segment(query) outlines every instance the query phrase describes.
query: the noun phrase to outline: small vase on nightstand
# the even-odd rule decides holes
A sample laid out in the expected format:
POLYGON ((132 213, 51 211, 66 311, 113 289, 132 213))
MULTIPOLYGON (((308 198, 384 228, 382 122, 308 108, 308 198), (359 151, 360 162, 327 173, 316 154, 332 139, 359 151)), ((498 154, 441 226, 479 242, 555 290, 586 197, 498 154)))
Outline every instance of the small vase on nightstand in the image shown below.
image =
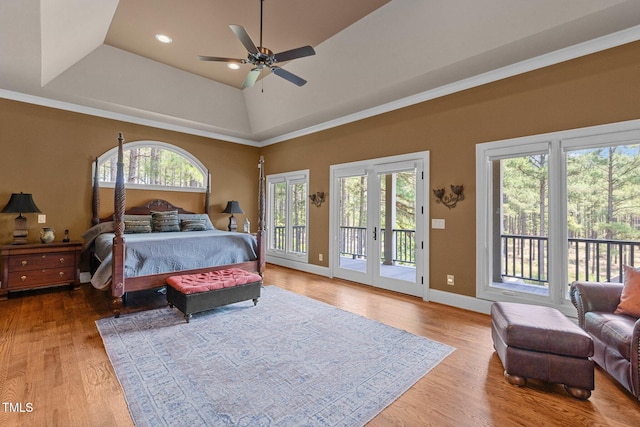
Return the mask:
POLYGON ((40 233, 40 239, 42 243, 49 243, 54 241, 55 239, 55 232, 54 228, 50 227, 43 227, 40 233))

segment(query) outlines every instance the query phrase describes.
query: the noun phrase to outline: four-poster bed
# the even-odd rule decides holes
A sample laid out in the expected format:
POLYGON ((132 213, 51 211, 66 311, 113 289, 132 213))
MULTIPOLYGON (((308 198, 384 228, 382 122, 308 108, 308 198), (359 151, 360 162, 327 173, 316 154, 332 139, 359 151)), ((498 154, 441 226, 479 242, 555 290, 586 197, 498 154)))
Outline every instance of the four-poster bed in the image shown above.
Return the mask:
MULTIPOLYGON (((96 159, 93 182, 92 229, 99 227, 105 221, 113 221, 113 234, 104 233, 101 237, 109 239, 110 253, 100 257, 100 262, 110 261, 110 278, 104 286, 110 286, 113 299, 114 315, 118 317, 127 292, 158 288, 164 286, 168 277, 178 274, 195 274, 235 267, 262 275, 265 267, 265 195, 264 160, 260 156, 259 167, 258 210, 258 227, 256 235, 215 230, 208 219, 209 197, 209 184, 205 198, 205 214, 208 227, 203 231, 168 232, 129 234, 125 237, 125 219, 140 216, 162 215, 158 212, 170 213, 185 218, 198 217, 163 200, 155 200, 141 206, 125 209, 126 201, 123 154, 123 137, 121 132, 118 138, 118 154, 114 201, 114 213, 112 218, 100 219, 99 214, 100 201, 98 163, 96 159), (191 259, 186 264, 181 253, 181 248, 200 255, 200 260, 191 259), (154 265, 158 258, 168 257, 173 250, 176 259, 172 260, 165 266, 154 265), (223 254, 216 253, 212 256, 205 255, 212 252, 203 246, 205 241, 222 251, 236 251, 223 254), (128 259, 137 262, 142 268, 137 273, 126 263, 128 259), (149 273, 144 267, 147 262, 158 272, 149 273), (140 257, 144 247, 154 253, 140 257), (181 241, 183 246, 175 246, 181 241), (245 247, 246 253, 241 253, 245 247), (126 246, 128 241, 131 247, 126 246)), ((97 287, 92 277, 92 284, 97 287)))

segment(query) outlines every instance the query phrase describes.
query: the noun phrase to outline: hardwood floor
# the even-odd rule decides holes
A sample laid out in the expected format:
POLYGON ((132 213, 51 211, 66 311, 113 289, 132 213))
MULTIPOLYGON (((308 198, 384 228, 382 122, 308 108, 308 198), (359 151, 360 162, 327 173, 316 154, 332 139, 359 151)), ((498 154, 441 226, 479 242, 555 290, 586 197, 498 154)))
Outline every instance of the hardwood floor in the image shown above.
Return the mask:
MULTIPOLYGON (((588 401, 578 401, 568 396, 561 386, 532 381, 524 388, 513 387, 502 378, 503 368, 492 347, 489 316, 433 303, 426 303, 419 299, 340 280, 331 279, 269 265, 265 277, 265 285, 275 285, 410 332, 454 346, 457 350, 370 422, 368 426, 623 426, 640 425, 640 403, 600 369, 596 370, 596 388, 588 401)), ((132 426, 120 384, 114 374, 94 321, 111 314, 109 294, 84 285, 74 291, 58 288, 30 292, 0 302, 0 426, 132 426)), ((144 291, 130 297, 124 313, 163 306, 167 303, 163 295, 144 291)))

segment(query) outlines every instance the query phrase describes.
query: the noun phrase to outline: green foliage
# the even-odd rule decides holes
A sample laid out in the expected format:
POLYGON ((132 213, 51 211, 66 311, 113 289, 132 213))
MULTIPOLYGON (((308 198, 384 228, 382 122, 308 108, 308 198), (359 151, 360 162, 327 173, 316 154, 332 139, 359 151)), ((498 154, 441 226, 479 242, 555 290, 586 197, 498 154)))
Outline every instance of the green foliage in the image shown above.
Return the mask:
MULTIPOLYGON (((569 237, 579 238, 618 240, 635 240, 640 238, 640 150, 638 145, 627 145, 575 151, 570 151, 566 155, 567 203, 569 237)), ((504 233, 545 236, 547 231, 548 166, 545 155, 540 154, 509 159, 501 160, 503 200, 502 206, 503 214, 504 233)))
MULTIPOLYGON (((123 155, 125 182, 139 184, 174 187, 204 188, 206 179, 196 166, 179 153, 153 146, 128 149, 124 150, 123 155)), ((99 173, 102 182, 115 182, 116 155, 111 159, 109 159, 102 164, 99 173)))
MULTIPOLYGON (((340 187, 341 196, 340 215, 340 225, 344 227, 366 227, 367 203, 367 183, 365 175, 341 178, 340 187)), ((396 220, 392 225, 393 229, 415 230, 416 198, 415 199, 416 177, 415 171, 393 172, 395 180, 395 198, 396 220)), ((382 227, 387 227, 384 223, 386 206, 385 201, 388 194, 386 180, 387 175, 383 174, 379 176, 381 192, 380 204, 382 227)))

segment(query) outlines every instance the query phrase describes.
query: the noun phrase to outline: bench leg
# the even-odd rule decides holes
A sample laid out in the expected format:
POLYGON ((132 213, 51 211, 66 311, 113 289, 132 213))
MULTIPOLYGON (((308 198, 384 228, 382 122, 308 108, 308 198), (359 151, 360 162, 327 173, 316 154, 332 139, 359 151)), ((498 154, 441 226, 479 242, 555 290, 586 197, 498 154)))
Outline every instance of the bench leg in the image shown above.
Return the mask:
POLYGON ((258 298, 255 298, 252 300, 254 304, 254 306, 256 306, 258 302, 258 298))

